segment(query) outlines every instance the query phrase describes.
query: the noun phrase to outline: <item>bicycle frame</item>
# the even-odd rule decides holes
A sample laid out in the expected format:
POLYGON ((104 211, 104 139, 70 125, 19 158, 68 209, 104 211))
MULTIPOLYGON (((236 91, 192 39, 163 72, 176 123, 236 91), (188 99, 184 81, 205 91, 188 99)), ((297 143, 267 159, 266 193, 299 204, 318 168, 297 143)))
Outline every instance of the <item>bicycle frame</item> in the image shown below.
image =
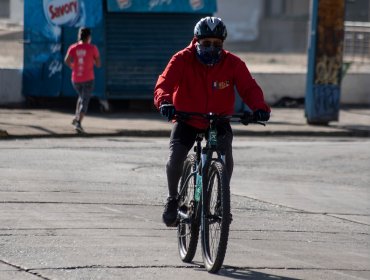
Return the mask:
MULTIPOLYGON (((217 138, 216 121, 211 119, 209 128, 208 133, 208 137, 206 137, 206 143, 205 147, 202 147, 201 143, 204 138, 204 133, 198 134, 196 138, 196 144, 195 148, 196 156, 196 169, 186 178, 185 183, 183 187, 179 192, 179 197, 182 195, 188 182, 195 177, 200 176, 202 181, 201 192, 201 197, 198 201, 194 196, 194 201, 198 202, 196 206, 194 219, 198 220, 199 216, 203 218, 208 213, 204 213, 203 205, 205 205, 205 201, 207 189, 207 172, 209 168, 210 164, 212 160, 218 160, 225 164, 225 156, 217 147, 217 138), (213 158, 213 154, 215 151, 217 154, 217 158, 213 158)), ((179 216, 184 220, 191 223, 190 217, 180 211, 179 212, 179 216)), ((203 220, 201 220, 201 225, 204 225, 203 220)), ((194 195, 195 197, 195 190, 194 195)))
POLYGON ((221 267, 226 253, 230 224, 232 220, 230 209, 230 192, 227 171, 225 167, 225 151, 217 146, 218 137, 217 133, 218 123, 225 121, 233 121, 232 118, 236 118, 245 125, 251 123, 260 123, 252 118, 246 118, 239 115, 224 116, 208 114, 176 112, 176 116, 185 120, 187 117, 196 116, 204 118, 209 121, 209 126, 205 133, 198 134, 196 137, 195 155, 188 156, 184 166, 178 198, 181 203, 178 212, 178 240, 180 257, 185 262, 191 262, 195 254, 200 230, 201 232, 203 262, 209 273, 217 273, 221 267), (202 146, 203 139, 206 139, 206 144, 202 146))

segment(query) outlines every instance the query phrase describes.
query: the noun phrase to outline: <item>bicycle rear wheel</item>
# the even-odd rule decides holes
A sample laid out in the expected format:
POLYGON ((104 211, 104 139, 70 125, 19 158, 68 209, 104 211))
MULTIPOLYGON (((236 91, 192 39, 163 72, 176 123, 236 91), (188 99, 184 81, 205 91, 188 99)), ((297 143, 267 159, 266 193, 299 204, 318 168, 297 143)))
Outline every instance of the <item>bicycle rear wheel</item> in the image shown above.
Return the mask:
POLYGON ((191 262, 195 255, 198 241, 199 233, 199 219, 195 212, 197 208, 197 203, 194 199, 194 193, 196 180, 196 176, 191 174, 195 171, 196 167, 196 159, 195 155, 188 155, 183 168, 183 173, 180 182, 180 189, 185 188, 183 192, 179 198, 179 211, 185 214, 190 218, 187 219, 181 218, 177 228, 178 236, 178 248, 180 257, 183 262, 191 262))
POLYGON ((226 252, 227 247, 230 223, 230 190, 228 184, 227 176, 224 164, 218 161, 213 161, 210 166, 207 178, 207 189, 206 196, 203 201, 204 205, 202 217, 203 218, 202 231, 202 251, 203 261, 208 272, 213 273, 217 273, 222 266, 226 252))

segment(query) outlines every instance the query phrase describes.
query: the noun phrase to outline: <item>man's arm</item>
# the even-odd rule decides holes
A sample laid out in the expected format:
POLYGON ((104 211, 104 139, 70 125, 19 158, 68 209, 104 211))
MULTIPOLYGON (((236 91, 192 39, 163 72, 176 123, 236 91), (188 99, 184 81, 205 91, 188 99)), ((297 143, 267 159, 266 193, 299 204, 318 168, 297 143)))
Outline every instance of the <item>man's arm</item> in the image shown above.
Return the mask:
POLYGON ((237 65, 235 71, 235 75, 236 87, 240 96, 245 104, 246 104, 254 111, 260 109, 269 112, 271 111, 270 107, 265 103, 263 92, 261 88, 257 83, 250 73, 247 67, 243 61, 240 61, 237 65))
POLYGON ((99 68, 101 67, 101 61, 99 56, 95 58, 95 66, 99 68))
POLYGON ((67 66, 72 69, 73 67, 73 62, 71 57, 68 52, 65 57, 64 61, 67 66))
POLYGON ((174 55, 169 62, 166 67, 162 74, 158 78, 154 91, 154 104, 158 109, 162 103, 166 102, 172 104, 173 102, 172 98, 173 94, 181 79, 183 69, 184 65, 183 58, 177 55, 174 55))
POLYGON ((101 61, 99 52, 96 46, 94 46, 94 53, 95 51, 94 58, 94 62, 96 67, 99 68, 101 67, 101 61))

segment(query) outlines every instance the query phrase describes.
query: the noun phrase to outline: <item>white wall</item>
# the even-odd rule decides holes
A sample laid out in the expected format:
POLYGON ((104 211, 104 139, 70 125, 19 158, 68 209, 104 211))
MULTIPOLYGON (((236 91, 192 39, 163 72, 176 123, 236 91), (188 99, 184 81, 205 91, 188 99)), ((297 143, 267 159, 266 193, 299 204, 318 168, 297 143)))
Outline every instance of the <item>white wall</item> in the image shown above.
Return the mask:
POLYGON ((18 104, 23 102, 24 98, 22 94, 22 74, 21 69, 0 69, 0 105, 18 104))
POLYGON ((24 20, 24 0, 10 0, 10 18, 11 22, 22 24, 23 24, 24 20))
POLYGON ((263 7, 263 1, 259 0, 218 0, 217 2, 218 10, 215 16, 222 18, 222 19, 227 27, 228 33, 227 39, 229 42, 238 41, 250 41, 255 40, 258 36, 259 27, 258 25, 261 15, 263 7))
MULTIPOLYGON (((261 86, 264 92, 266 101, 270 104, 273 104, 283 97, 301 98, 305 96, 306 78, 306 73, 269 73, 254 73, 253 75, 256 80, 261 86)), ((341 95, 340 100, 341 104, 362 105, 366 106, 370 105, 370 81, 368 73, 348 73, 344 78, 342 82, 341 95)), ((0 69, 0 105, 5 105, 21 103, 25 100, 22 94, 22 73, 20 69, 0 69)))
MULTIPOLYGON (((270 104, 273 104, 283 97, 287 97, 298 98, 305 97, 306 83, 306 73, 254 73, 253 76, 260 85, 264 92, 266 101, 270 104)), ((370 106, 370 81, 368 73, 347 73, 343 79, 341 89, 340 104, 357 105, 370 106)))

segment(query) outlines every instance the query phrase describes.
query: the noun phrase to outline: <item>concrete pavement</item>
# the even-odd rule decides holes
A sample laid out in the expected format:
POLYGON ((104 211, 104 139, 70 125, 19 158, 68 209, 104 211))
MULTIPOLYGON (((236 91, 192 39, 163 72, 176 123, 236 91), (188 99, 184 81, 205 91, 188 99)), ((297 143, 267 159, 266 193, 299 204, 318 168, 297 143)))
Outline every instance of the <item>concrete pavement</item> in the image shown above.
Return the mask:
POLYGON ((21 139, 0 142, 0 280, 63 279, 104 279, 108 280, 150 279, 173 280, 190 279, 205 280, 234 279, 327 280, 370 279, 370 210, 368 205, 370 175, 368 171, 370 161, 369 138, 312 138, 266 137, 236 137, 233 144, 235 165, 231 193, 233 219, 224 266, 217 276, 204 271, 199 241, 194 263, 182 263, 178 254, 176 229, 163 226, 161 216, 167 193, 165 166, 168 150, 168 138, 120 137, 92 137, 82 138, 21 139))
MULTIPOLYGON (((71 124, 73 116, 73 111, 53 109, 12 109, 0 108, 0 139, 32 138, 49 137, 73 137, 112 136, 146 136, 165 137, 169 136, 172 125, 169 123, 156 112, 132 112, 106 113, 92 112, 88 114, 83 123, 86 134, 82 135, 78 135, 71 124)), ((234 135, 257 136, 313 136, 370 137, 370 108, 355 108, 341 109, 338 122, 332 122, 327 126, 315 126, 307 124, 303 108, 272 108, 272 115, 270 120, 266 126, 254 125, 244 126, 240 124, 233 124, 234 135)))

